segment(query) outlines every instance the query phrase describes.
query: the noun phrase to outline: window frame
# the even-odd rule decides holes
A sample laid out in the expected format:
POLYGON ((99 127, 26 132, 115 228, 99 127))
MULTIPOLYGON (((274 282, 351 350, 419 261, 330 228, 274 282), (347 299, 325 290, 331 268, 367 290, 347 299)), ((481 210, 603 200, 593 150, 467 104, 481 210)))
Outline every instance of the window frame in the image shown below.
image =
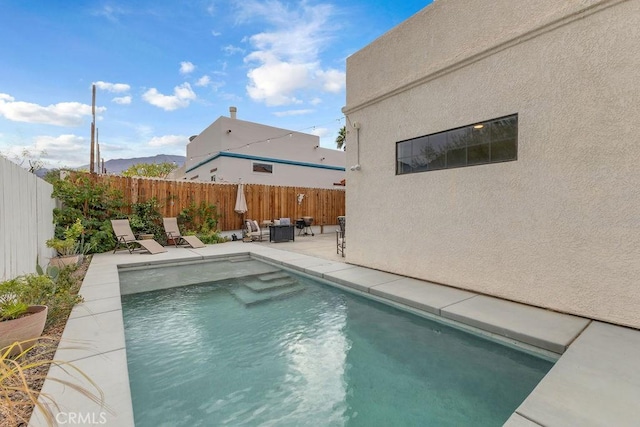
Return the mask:
POLYGON ((402 175, 482 165, 496 163, 501 163, 518 160, 518 113, 491 119, 434 133, 396 142, 396 175, 402 175), (499 131, 493 127, 502 121, 513 121, 507 130, 507 137, 495 134, 499 131), (502 145, 502 157, 497 154, 494 160, 492 148, 502 145), (449 155, 455 155, 455 161, 449 161, 449 155), (472 155, 470 160, 470 151, 472 155))
POLYGON ((273 175, 274 171, 274 165, 275 164, 262 161, 251 161, 251 169, 252 173, 257 174, 263 175, 264 174, 273 175), (264 171, 256 170, 256 165, 262 165, 270 167, 270 171, 266 170, 264 171))

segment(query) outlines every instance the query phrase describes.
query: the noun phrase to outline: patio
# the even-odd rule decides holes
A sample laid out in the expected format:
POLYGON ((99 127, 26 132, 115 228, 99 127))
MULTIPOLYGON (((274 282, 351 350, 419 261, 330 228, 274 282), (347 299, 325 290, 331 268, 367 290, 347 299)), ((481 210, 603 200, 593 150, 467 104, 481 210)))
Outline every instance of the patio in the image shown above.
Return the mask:
MULTIPOLYGON (((46 381, 43 391, 55 395, 60 412, 87 414, 106 417, 107 425, 133 426, 133 412, 129 387, 117 265, 144 266, 169 262, 186 262, 249 254, 254 257, 321 280, 350 292, 366 294, 372 298, 428 318, 530 351, 558 361, 549 373, 509 419, 506 426, 541 425, 636 425, 640 412, 636 402, 640 400, 640 335, 639 331, 554 312, 349 264, 335 253, 335 233, 313 236, 296 236, 295 242, 276 243, 262 242, 247 243, 235 242, 208 246, 202 249, 168 248, 168 252, 156 255, 119 253, 95 255, 80 290, 86 301, 74 309, 63 336, 63 341, 70 344, 60 346, 55 358, 72 362, 100 385, 112 414, 71 390, 51 381, 46 381)), ((46 425, 42 417, 37 412, 30 424, 34 426, 46 425)), ((64 378, 67 374, 60 368, 54 366, 49 374, 64 378)))

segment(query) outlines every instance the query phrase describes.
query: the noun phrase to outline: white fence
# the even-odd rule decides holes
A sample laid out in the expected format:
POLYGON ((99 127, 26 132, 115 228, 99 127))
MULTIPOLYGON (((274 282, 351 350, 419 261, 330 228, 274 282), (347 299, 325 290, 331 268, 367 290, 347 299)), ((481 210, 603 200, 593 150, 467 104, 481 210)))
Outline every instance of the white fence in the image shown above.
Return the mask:
POLYGON ((45 241, 52 237, 54 232, 53 217, 53 209, 55 205, 55 200, 51 198, 53 186, 4 158, 0 157, 0 280, 7 280, 23 274, 35 272, 36 263, 45 266, 54 254, 52 249, 46 247, 45 241))

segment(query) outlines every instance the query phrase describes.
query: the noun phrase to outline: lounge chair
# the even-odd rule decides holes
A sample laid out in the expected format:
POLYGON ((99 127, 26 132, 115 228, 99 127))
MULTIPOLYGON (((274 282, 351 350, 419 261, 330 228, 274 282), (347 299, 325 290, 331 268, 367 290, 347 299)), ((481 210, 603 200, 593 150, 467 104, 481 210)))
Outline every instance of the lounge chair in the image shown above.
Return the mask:
POLYGON ((178 227, 177 218, 173 217, 169 217, 167 218, 163 218, 163 223, 167 237, 168 241, 173 241, 174 245, 178 248, 178 245, 187 246, 194 248, 201 248, 206 246, 198 237, 193 235, 189 236, 182 235, 178 227))
POLYGON ((337 216, 338 221, 339 229, 336 230, 336 236, 337 254, 341 254, 343 258, 346 252, 344 252, 346 245, 346 216, 337 216))
POLYGON ((142 239, 138 240, 132 231, 128 219, 122 219, 120 220, 111 220, 112 227, 117 240, 115 249, 113 253, 116 253, 117 250, 122 247, 131 253, 135 250, 140 248, 140 247, 152 254, 167 252, 167 249, 165 248, 156 241, 152 239, 142 239))
POLYGON ((261 230, 256 220, 247 219, 245 222, 245 227, 244 231, 245 235, 251 238, 251 240, 257 240, 262 241, 264 236, 269 236, 269 230, 267 229, 261 230))

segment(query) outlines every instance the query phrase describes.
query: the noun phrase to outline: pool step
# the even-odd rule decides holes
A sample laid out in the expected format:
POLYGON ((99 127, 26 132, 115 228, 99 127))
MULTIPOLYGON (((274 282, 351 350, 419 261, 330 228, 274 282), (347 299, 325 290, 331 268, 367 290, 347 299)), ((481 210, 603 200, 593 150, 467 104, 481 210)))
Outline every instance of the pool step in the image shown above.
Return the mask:
POLYGON ((239 286, 230 290, 231 294, 243 304, 247 307, 270 301, 286 298, 297 294, 305 289, 305 286, 295 283, 296 284, 285 287, 281 287, 260 292, 256 292, 245 286, 239 286))
POLYGON ((294 285, 298 283, 296 279, 287 275, 287 276, 280 278, 267 281, 249 280, 242 283, 242 284, 250 289, 255 292, 263 292, 268 291, 274 289, 288 287, 294 285))
POLYGON ((278 279, 287 278, 291 277, 287 272, 283 271, 276 271, 276 272, 265 274, 258 276, 259 281, 270 281, 278 279))

